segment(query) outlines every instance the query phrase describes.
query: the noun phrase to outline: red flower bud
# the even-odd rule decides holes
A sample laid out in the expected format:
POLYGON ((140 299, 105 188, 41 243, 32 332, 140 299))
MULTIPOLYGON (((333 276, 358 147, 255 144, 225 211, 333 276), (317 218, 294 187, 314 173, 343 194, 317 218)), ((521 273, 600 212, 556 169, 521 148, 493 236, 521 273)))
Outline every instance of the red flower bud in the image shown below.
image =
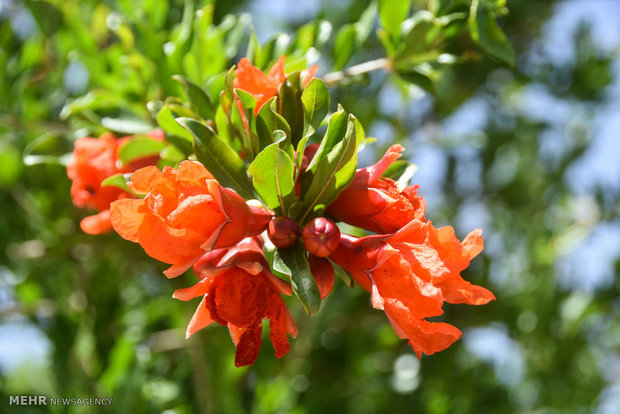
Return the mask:
POLYGON ((276 217, 269 222, 268 229, 268 236, 271 242, 278 248, 285 248, 293 246, 297 241, 299 237, 299 228, 297 224, 293 219, 286 217, 276 217))
POLYGON ((308 260, 311 272, 319 289, 321 299, 325 299, 332 290, 335 280, 335 275, 333 267, 327 259, 318 257, 313 255, 309 255, 308 260))
POLYGON ((313 220, 306 225, 302 232, 302 237, 305 248, 307 249, 309 253, 318 257, 327 257, 338 248, 340 237, 340 232, 335 223, 328 219, 323 217, 320 217, 313 220))

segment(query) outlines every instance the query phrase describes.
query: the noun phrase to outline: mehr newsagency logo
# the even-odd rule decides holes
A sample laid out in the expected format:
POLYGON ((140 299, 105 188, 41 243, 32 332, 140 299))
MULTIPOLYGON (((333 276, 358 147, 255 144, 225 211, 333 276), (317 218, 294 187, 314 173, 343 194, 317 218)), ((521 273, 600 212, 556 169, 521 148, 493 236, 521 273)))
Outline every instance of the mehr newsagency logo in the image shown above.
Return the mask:
POLYGON ((15 395, 13 396, 9 396, 9 405, 26 406, 32 406, 36 405, 43 406, 47 405, 50 406, 107 406, 111 405, 112 398, 91 397, 51 397, 40 395, 15 395))

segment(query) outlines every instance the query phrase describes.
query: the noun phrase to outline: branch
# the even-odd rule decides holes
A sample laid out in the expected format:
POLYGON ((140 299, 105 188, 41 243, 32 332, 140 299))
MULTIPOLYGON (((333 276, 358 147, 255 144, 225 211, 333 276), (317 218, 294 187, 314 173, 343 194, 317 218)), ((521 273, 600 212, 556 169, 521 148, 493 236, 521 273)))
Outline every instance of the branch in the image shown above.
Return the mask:
POLYGON ((342 71, 332 72, 323 76, 322 79, 327 86, 331 86, 344 80, 350 77, 356 76, 378 70, 384 70, 388 71, 391 70, 391 63, 389 59, 385 58, 378 59, 369 61, 343 69, 342 71))

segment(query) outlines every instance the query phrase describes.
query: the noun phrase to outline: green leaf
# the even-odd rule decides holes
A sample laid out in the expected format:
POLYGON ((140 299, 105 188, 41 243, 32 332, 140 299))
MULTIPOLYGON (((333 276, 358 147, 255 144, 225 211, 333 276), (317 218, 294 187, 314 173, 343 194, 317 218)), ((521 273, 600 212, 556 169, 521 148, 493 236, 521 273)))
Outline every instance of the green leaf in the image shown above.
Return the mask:
POLYGON ((215 114, 215 108, 206 92, 199 86, 181 75, 174 75, 172 78, 178 82, 183 86, 192 107, 199 115, 205 119, 213 119, 215 114))
POLYGON ((346 24, 339 29, 336 35, 332 54, 334 62, 332 69, 336 71, 344 68, 353 54, 354 50, 356 49, 357 31, 354 24, 346 24))
POLYGON ((246 91, 245 90, 236 88, 234 90, 236 94, 241 102, 244 109, 253 111, 256 106, 257 102, 253 95, 246 91))
POLYGON ((411 181, 412 178, 417 171, 419 167, 415 164, 409 164, 405 170, 397 181, 397 186, 401 191, 408 186, 411 181))
POLYGON ((154 139, 147 136, 142 136, 140 137, 135 137, 131 139, 120 148, 119 153, 119 157, 123 165, 126 165, 132 161, 146 157, 157 155, 167 144, 163 141, 154 139))
POLYGON ((412 18, 405 21, 402 26, 404 40, 400 43, 395 58, 395 66, 407 68, 421 63, 436 61, 442 52, 442 44, 447 36, 446 27, 456 21, 463 21, 468 16, 464 13, 455 13, 437 18, 427 10, 422 10, 415 13, 412 18))
POLYGON ((288 123, 281 115, 277 113, 276 101, 276 97, 273 97, 262 106, 258 114, 256 122, 256 128, 260 147, 263 148, 273 143, 273 132, 277 130, 281 130, 285 133, 287 137, 290 137, 291 129, 288 123))
POLYGON ((371 2, 367 8, 362 14, 359 19, 355 24, 356 28, 356 37, 357 45, 360 46, 366 41, 373 29, 376 15, 378 10, 376 2, 371 2))
POLYGON ((253 180, 253 184, 255 189, 267 206, 275 210, 280 209, 283 216, 287 216, 287 209, 294 197, 294 166, 292 161, 288 154, 279 148, 279 142, 270 145, 260 152, 249 166, 248 171, 253 180))
POLYGON ((406 70, 396 69, 399 76, 408 82, 412 83, 429 92, 434 92, 435 86, 435 82, 440 78, 441 74, 438 70, 436 70, 429 64, 421 64, 406 70))
POLYGON ((109 186, 116 187, 135 195, 134 191, 131 191, 127 184, 127 177, 123 174, 116 174, 107 178, 101 182, 100 186, 109 186))
MULTIPOLYGON (((305 123, 316 131, 329 110, 330 98, 327 87, 321 79, 313 78, 304 90, 301 97, 304 113, 305 123)), ((305 134, 309 130, 306 126, 305 134)))
POLYGON ((300 172, 303 157, 307 142, 311 136, 307 135, 301 139, 297 146, 294 160, 295 160, 296 171, 296 175, 295 179, 296 181, 300 172))
POLYGON ((393 179, 393 180, 397 181, 397 186, 401 191, 408 186, 411 180, 418 168, 418 166, 409 162, 405 160, 397 160, 390 165, 385 171, 382 176, 393 179))
POLYGON ((483 1, 477 0, 473 0, 471 5, 470 14, 468 22, 469 29, 472 39, 482 47, 486 51, 495 57, 514 67, 516 60, 516 54, 511 44, 505 34, 499 26, 496 20, 490 5, 483 1))
POLYGON ((333 268, 336 275, 342 279, 342 280, 348 287, 352 288, 356 285, 355 284, 354 280, 350 274, 340 266, 334 262, 330 260, 330 262, 333 268))
POLYGON ((278 111, 286 121, 290 127, 291 131, 290 136, 292 144, 296 145, 302 137, 304 125, 304 108, 302 104, 301 97, 302 92, 299 78, 300 72, 295 72, 288 75, 287 80, 281 85, 278 96, 278 111))
POLYGON ((166 139, 173 144, 187 156, 193 153, 192 145, 193 143, 193 136, 185 129, 178 124, 175 120, 176 116, 172 111, 171 107, 165 104, 158 112, 156 116, 156 120, 159 126, 165 131, 167 135, 166 139))
POLYGON ((363 131, 357 131, 359 123, 351 114, 347 122, 347 128, 343 139, 338 142, 318 163, 315 171, 306 171, 302 185, 303 198, 300 210, 296 216, 300 217, 298 222, 303 225, 317 207, 327 206, 336 199, 340 192, 348 186, 353 178, 357 167, 357 147, 363 140, 364 136, 363 131), (303 182, 309 184, 307 191, 303 192, 303 182))
POLYGON ((22 171, 23 167, 20 151, 7 143, 2 143, 0 146, 0 184, 7 187, 17 182, 22 171))
POLYGON ((191 133, 194 138, 194 151, 198 160, 208 169, 221 185, 232 188, 234 190, 246 200, 255 198, 251 181, 247 175, 245 165, 237 153, 225 142, 219 138, 211 128, 194 119, 188 118, 177 118, 177 122, 191 133))
POLYGON ((255 31, 253 28, 251 28, 247 47, 246 56, 251 62, 255 62, 259 54, 261 49, 259 41, 255 31))
POLYGON ((130 134, 142 134, 147 133, 155 127, 141 119, 135 118, 118 118, 104 117, 101 121, 102 126, 109 130, 121 133, 130 134))
POLYGON ((316 170, 317 165, 342 138, 346 132, 347 126, 347 115, 343 107, 339 105, 338 111, 332 114, 329 121, 327 130, 312 161, 308 166, 307 170, 312 171, 316 170))
POLYGON ((256 104, 255 98, 247 92, 240 89, 234 89, 235 93, 243 104, 240 107, 235 101, 231 108, 230 121, 238 133, 241 138, 243 147, 246 151, 246 159, 253 160, 260 150, 259 141, 256 131, 254 112, 254 108, 256 104))
POLYGON ((391 0, 379 0, 379 21, 381 26, 386 32, 390 34, 392 38, 397 39, 400 35, 400 30, 401 23, 408 17, 412 4, 412 0, 401 0, 397 1, 391 0))
POLYGON ((313 315, 319 310, 321 301, 319 291, 309 266, 306 256, 306 251, 302 243, 298 241, 296 245, 292 247, 284 249, 278 249, 274 255, 273 264, 274 270, 286 274, 290 279, 293 290, 309 315, 313 315))

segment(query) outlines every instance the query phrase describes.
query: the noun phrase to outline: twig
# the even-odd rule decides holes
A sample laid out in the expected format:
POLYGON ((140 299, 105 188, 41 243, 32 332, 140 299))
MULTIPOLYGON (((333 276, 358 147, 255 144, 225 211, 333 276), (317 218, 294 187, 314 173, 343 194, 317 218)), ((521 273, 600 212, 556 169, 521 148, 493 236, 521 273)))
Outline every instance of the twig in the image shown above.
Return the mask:
POLYGON ((323 76, 322 79, 329 87, 347 78, 378 70, 384 70, 389 71, 391 68, 391 64, 390 59, 384 58, 369 61, 346 68, 340 71, 329 73, 323 76))

